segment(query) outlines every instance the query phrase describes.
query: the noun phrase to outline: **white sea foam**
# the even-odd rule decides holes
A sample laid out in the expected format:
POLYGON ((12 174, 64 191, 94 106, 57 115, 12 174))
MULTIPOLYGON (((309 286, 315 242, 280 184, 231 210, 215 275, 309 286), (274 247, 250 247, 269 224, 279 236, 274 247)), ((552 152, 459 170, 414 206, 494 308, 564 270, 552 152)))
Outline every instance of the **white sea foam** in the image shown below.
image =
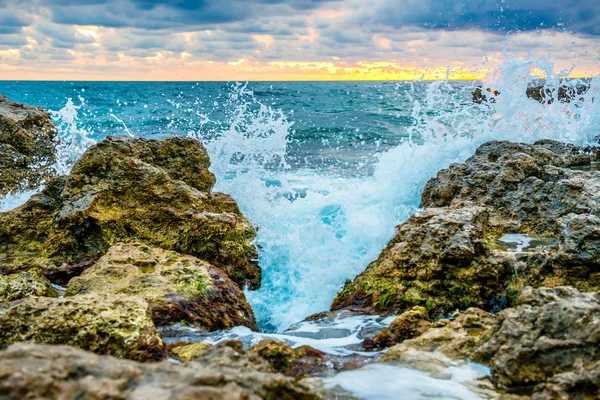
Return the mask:
POLYGON ((180 325, 174 325, 163 329, 163 338, 168 342, 188 341, 193 342, 204 341, 212 344, 216 344, 226 340, 233 339, 240 340, 248 347, 258 344, 262 339, 272 339, 286 342, 291 346, 295 348, 300 346, 307 345, 331 355, 338 356, 346 356, 352 354, 362 354, 368 356, 373 356, 377 354, 359 351, 359 345, 364 339, 363 335, 367 331, 374 334, 386 328, 391 324, 393 317, 382 318, 374 315, 346 315, 342 314, 334 318, 328 318, 316 321, 306 321, 296 324, 286 331, 281 333, 266 333, 254 332, 245 327, 236 327, 231 330, 208 333, 180 325))
POLYGON ((475 380, 488 374, 487 369, 473 364, 468 364, 458 367, 450 367, 446 371, 451 375, 451 379, 438 379, 416 370, 389 365, 379 364, 370 365, 358 370, 343 372, 333 377, 324 379, 326 389, 330 390, 338 387, 356 397, 360 399, 371 400, 395 400, 400 398, 404 400, 421 400, 434 398, 440 399, 478 400, 482 398, 470 390, 464 383, 475 380))
POLYGON ((599 78, 594 78, 583 102, 541 104, 526 97, 526 87, 539 77, 531 74, 533 70, 544 71, 547 87, 558 88, 565 73, 554 73, 552 64, 544 58, 536 60, 509 60, 485 80, 483 88, 496 88, 502 93, 492 102, 481 105, 472 103, 470 95, 473 87, 462 87, 443 81, 430 83, 424 96, 407 92, 413 107, 413 117, 416 122, 405 134, 409 139, 400 145, 380 155, 373 175, 368 177, 333 176, 326 171, 293 171, 287 168, 285 160, 287 141, 293 125, 283 113, 258 102, 244 85, 238 85, 233 89, 229 100, 235 110, 228 128, 208 146, 218 183, 216 189, 232 194, 249 220, 259 228, 257 242, 260 247, 260 264, 263 269, 262 289, 246 293, 263 328, 280 332, 310 314, 328 309, 336 293, 347 279, 352 279, 374 260, 394 234, 395 226, 405 220, 419 205, 421 191, 428 179, 453 162, 461 162, 473 154, 478 146, 489 140, 506 140, 532 142, 541 139, 556 139, 582 145, 592 143, 600 130, 597 94, 599 78))

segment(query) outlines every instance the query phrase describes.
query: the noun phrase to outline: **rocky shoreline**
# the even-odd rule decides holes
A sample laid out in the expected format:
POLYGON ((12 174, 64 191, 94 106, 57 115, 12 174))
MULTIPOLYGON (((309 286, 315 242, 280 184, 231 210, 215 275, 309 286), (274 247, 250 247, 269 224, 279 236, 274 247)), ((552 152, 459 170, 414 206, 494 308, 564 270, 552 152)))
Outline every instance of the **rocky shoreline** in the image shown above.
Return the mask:
POLYGON ((360 349, 377 356, 336 357, 308 346, 297 347, 267 338, 249 349, 236 340, 218 343, 165 343, 160 329, 175 324, 209 332, 243 326, 257 331, 256 320, 242 290, 260 287, 261 273, 254 244, 255 228, 247 221, 230 195, 211 191, 215 181, 204 146, 193 139, 175 138, 156 140, 110 137, 88 149, 66 176, 54 176, 51 166, 56 135, 50 116, 41 109, 16 104, 2 97, 0 101, 0 196, 45 183, 45 189, 18 208, 0 213, 0 398, 167 399, 204 398, 283 399, 352 398, 349 394, 333 393, 320 387, 319 378, 375 362, 412 368, 443 379, 449 367, 475 361, 490 368, 492 378, 473 381, 473 391, 485 399, 594 399, 600 397, 600 173, 597 151, 548 140, 530 144, 489 141, 464 163, 451 165, 429 181, 422 195, 421 209, 398 228, 397 234, 374 262, 338 293, 330 312, 309 318, 317 321, 345 314, 399 315, 386 330, 368 333, 360 349), (27 149, 15 146, 20 143, 32 143, 27 149))

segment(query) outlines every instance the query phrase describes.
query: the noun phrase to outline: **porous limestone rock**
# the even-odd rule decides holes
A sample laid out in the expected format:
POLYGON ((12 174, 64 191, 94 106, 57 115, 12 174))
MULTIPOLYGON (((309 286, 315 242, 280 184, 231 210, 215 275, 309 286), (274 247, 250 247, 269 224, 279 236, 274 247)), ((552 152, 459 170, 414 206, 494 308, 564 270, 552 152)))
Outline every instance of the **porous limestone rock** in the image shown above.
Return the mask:
POLYGON ((379 350, 418 336, 424 333, 430 328, 432 324, 426 309, 420 306, 415 306, 410 310, 405 312, 395 319, 388 328, 379 333, 373 338, 368 338, 363 341, 363 347, 368 350, 379 350))
POLYGON ((272 400, 316 400, 320 397, 303 385, 279 374, 226 366, 218 367, 192 362, 181 365, 170 362, 140 364, 135 362, 96 355, 66 346, 52 346, 25 344, 17 344, 0 353, 0 393, 8 399, 100 399, 123 400, 182 400, 193 399, 272 400))
POLYGON ((70 280, 65 295, 70 296, 91 293, 108 294, 125 294, 143 297, 150 305, 154 321, 159 326, 173 323, 182 322, 210 331, 230 328, 242 325, 256 329, 254 314, 243 293, 221 270, 206 262, 193 257, 139 243, 119 243, 110 248, 107 253, 81 275, 70 280))
POLYGON ((57 131, 49 113, 39 107, 33 107, 13 102, 0 94, 0 198, 9 193, 36 188, 55 174, 54 165, 56 161, 56 154, 55 145, 57 141, 57 131))
POLYGON ((152 321, 148 304, 142 298, 122 295, 106 295, 91 294, 68 298, 31 297, 0 305, 0 349, 14 343, 23 342, 70 345, 96 353, 140 361, 159 360, 166 356, 166 348, 152 321))
POLYGON ((479 147, 474 155, 464 163, 451 165, 428 182, 422 195, 421 210, 399 227, 396 236, 373 263, 352 282, 348 282, 334 301, 332 309, 355 309, 383 313, 400 313, 416 305, 425 306, 432 317, 439 317, 458 309, 476 307, 491 311, 511 306, 524 286, 549 287, 569 285, 583 291, 600 291, 600 172, 593 163, 594 153, 575 146, 545 139, 534 144, 503 142, 489 142, 479 147), (512 251, 498 241, 506 234, 524 234, 541 245, 512 251))
POLYGON ((200 342, 196 343, 175 343, 168 345, 170 354, 179 359, 185 361, 191 361, 205 354, 211 350, 212 346, 210 343, 204 342, 200 342))
POLYGON ((0 275, 0 303, 16 300, 31 296, 35 296, 58 297, 58 294, 49 281, 44 277, 39 269, 33 269, 10 275, 0 275))
POLYGON ((257 252, 252 243, 256 232, 242 214, 232 196, 209 191, 216 180, 208 170, 209 158, 201 143, 192 139, 175 137, 159 141, 155 140, 109 137, 86 151, 73 167, 69 177, 52 181, 47 189, 19 208, 0 214, 0 252, 5 254, 0 259, 0 270, 9 271, 30 267, 31 263, 46 259, 46 264, 52 264, 68 278, 75 275, 105 253, 114 243, 135 241, 200 258, 220 268, 241 287, 247 286, 254 290, 260 286, 260 269, 256 263, 257 252))
POLYGON ((513 270, 507 258, 494 256, 484 239, 487 232, 488 213, 484 207, 466 205, 461 208, 428 208, 416 213, 406 222, 399 226, 397 235, 382 252, 378 260, 372 263, 352 282, 348 281, 333 303, 332 309, 362 309, 372 313, 401 313, 415 306, 424 306, 434 318, 446 315, 458 309, 465 309, 469 307, 492 308, 491 300, 503 294, 506 283, 513 276, 513 270))
POLYGON ((535 289, 528 287, 523 290, 519 299, 519 306, 502 311, 486 342, 475 354, 476 359, 491 366, 493 380, 497 384, 513 389, 534 392, 534 398, 545 399, 558 399, 569 398, 576 393, 576 398, 587 399, 597 398, 600 394, 599 366, 600 352, 600 296, 596 293, 582 293, 571 287, 545 288, 535 289))
POLYGON ((462 313, 458 312, 449 319, 439 320, 421 335, 404 341, 388 350, 382 360, 386 362, 392 362, 401 358, 403 354, 412 349, 420 351, 441 353, 452 359, 459 360, 468 360, 472 358, 473 354, 488 338, 496 322, 496 317, 492 314, 476 308, 471 308, 462 313))
POLYGON ((285 342, 269 339, 265 339, 248 350, 248 354, 255 354, 269 363, 274 371, 280 372, 288 376, 299 378, 320 374, 331 369, 330 364, 333 364, 331 357, 324 353, 309 346, 301 346, 297 348, 293 348, 285 342))

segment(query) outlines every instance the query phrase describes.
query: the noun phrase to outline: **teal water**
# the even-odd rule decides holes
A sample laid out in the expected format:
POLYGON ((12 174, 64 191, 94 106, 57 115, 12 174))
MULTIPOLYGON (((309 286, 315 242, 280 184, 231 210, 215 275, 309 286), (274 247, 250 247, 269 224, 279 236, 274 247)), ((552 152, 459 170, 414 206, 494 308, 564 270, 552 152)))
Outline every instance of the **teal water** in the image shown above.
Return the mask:
MULTIPOLYGON (((352 279, 371 263, 395 233, 395 228, 417 209, 423 187, 442 168, 470 157, 481 143, 496 139, 532 142, 545 137, 584 145, 595 142, 600 129, 600 114, 596 100, 597 78, 587 82, 592 86, 584 102, 541 104, 526 98, 525 89, 536 78, 529 75, 534 61, 507 62, 483 83, 502 92, 494 104, 473 104, 470 96, 477 82, 369 82, 189 83, 127 82, 0 82, 0 92, 17 101, 41 106, 51 111, 64 142, 59 146, 58 172, 65 173, 86 148, 109 134, 153 138, 181 135, 197 138, 206 144, 218 182, 214 189, 232 194, 249 220, 258 228, 259 263, 263 269, 262 289, 246 293, 264 332, 282 332, 309 315, 329 309, 334 296, 347 279, 352 279)), ((32 193, 20 193, 0 200, 0 211, 23 203, 32 193)), ((562 80, 548 67, 546 85, 558 87, 562 80)))

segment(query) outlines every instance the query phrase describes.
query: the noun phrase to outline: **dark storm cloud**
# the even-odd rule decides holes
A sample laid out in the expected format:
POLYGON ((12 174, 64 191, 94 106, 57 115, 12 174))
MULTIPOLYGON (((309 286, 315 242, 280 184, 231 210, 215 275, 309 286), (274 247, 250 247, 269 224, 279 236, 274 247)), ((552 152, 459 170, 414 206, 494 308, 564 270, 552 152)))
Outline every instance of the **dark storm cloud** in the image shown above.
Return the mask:
POLYGON ((542 29, 566 29, 592 35, 600 35, 600 0, 487 0, 467 1, 445 0, 412 0, 400 2, 396 0, 386 0, 375 14, 375 21, 396 28, 404 26, 419 26, 424 28, 457 30, 464 29, 478 29, 501 33, 512 31, 528 31, 542 29))
POLYGON ((317 8, 326 3, 333 3, 342 0, 205 0, 195 1, 189 0, 169 1, 147 0, 88 0, 75 2, 66 0, 35 0, 38 5, 46 7, 50 10, 53 22, 64 24, 91 25, 114 27, 130 27, 150 29, 180 28, 255 20, 262 17, 278 15, 285 16, 317 8))
POLYGON ((19 33, 25 27, 30 25, 30 21, 29 18, 22 14, 20 14, 11 9, 5 8, 0 8, 0 34, 10 34, 19 33))

